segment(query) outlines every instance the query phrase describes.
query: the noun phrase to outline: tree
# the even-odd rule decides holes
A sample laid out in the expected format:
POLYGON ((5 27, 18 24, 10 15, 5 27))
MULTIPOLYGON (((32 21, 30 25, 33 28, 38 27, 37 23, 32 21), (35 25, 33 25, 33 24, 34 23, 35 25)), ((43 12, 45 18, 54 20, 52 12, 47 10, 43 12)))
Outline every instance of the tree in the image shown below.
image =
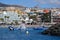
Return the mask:
POLYGON ((4 16, 5 20, 5 22, 8 21, 9 17, 10 16, 4 16))
POLYGON ((51 11, 47 13, 44 13, 42 17, 42 22, 51 22, 51 11))
POLYGON ((2 18, 0 18, 1 21, 4 21, 4 19, 2 18))
POLYGON ((18 24, 18 20, 12 20, 16 23, 14 24, 18 24))

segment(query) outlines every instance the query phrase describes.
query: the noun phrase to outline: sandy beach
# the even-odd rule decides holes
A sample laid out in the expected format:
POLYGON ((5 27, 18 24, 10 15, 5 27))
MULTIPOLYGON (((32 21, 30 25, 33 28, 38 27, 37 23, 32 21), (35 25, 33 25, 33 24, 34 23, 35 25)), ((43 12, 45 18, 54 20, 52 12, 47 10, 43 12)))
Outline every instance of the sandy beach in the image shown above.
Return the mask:
MULTIPOLYGON (((27 27, 40 27, 40 25, 24 25, 27 27)), ((0 25, 0 27, 4 27, 2 28, 6 27, 9 27, 10 25, 0 25)), ((20 25, 12 25, 14 27, 20 27, 20 25)))
MULTIPOLYGON (((41 27, 41 25, 24 25, 27 27, 41 27)), ((0 25, 0 27, 6 28, 4 27, 9 27, 10 25, 0 25)), ((20 25, 12 25, 14 27, 20 27, 20 25)), ((48 25, 43 25, 46 27, 51 27, 48 25)))

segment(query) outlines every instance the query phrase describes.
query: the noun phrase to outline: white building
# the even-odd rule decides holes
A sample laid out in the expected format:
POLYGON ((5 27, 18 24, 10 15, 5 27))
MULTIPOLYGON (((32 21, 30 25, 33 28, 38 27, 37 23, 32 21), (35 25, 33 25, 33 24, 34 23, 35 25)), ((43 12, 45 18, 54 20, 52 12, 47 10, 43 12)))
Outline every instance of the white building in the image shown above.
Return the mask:
POLYGON ((25 12, 29 13, 30 11, 31 13, 31 9, 30 8, 26 8, 25 12))
POLYGON ((3 18, 4 20, 4 22, 9 23, 13 22, 13 20, 20 20, 19 16, 18 18, 18 13, 17 13, 13 11, 2 11, 4 12, 0 13, 0 18, 3 18))

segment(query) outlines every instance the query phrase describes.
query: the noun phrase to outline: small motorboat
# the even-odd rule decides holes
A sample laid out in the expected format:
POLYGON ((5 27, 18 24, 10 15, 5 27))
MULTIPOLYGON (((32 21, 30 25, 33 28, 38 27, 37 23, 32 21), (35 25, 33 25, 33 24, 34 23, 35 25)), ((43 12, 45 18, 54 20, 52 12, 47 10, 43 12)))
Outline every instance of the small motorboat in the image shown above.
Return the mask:
POLYGON ((15 29, 11 26, 8 27, 10 31, 14 30, 15 29))

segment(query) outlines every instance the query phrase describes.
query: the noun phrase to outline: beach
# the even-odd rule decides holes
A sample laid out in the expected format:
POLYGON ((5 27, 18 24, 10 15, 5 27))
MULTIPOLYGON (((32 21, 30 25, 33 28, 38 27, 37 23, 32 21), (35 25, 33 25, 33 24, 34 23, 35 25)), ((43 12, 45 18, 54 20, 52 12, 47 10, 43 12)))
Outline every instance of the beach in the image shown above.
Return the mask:
MULTIPOLYGON (((3 28, 11 26, 14 27, 20 27, 20 25, 8 25, 4 24, 6 25, 0 25, 0 27, 4 27, 3 28)), ((38 27, 42 27, 42 25, 24 25, 27 27, 33 27, 37 28, 38 27)), ((46 27, 51 27, 48 25, 43 25, 46 27)))
MULTIPOLYGON (((27 27, 40 27, 40 25, 24 25, 27 27)), ((9 27, 10 25, 0 25, 0 27, 6 28, 4 27, 9 27)), ((11 25, 11 26, 16 27, 20 27, 20 25, 11 25)))

